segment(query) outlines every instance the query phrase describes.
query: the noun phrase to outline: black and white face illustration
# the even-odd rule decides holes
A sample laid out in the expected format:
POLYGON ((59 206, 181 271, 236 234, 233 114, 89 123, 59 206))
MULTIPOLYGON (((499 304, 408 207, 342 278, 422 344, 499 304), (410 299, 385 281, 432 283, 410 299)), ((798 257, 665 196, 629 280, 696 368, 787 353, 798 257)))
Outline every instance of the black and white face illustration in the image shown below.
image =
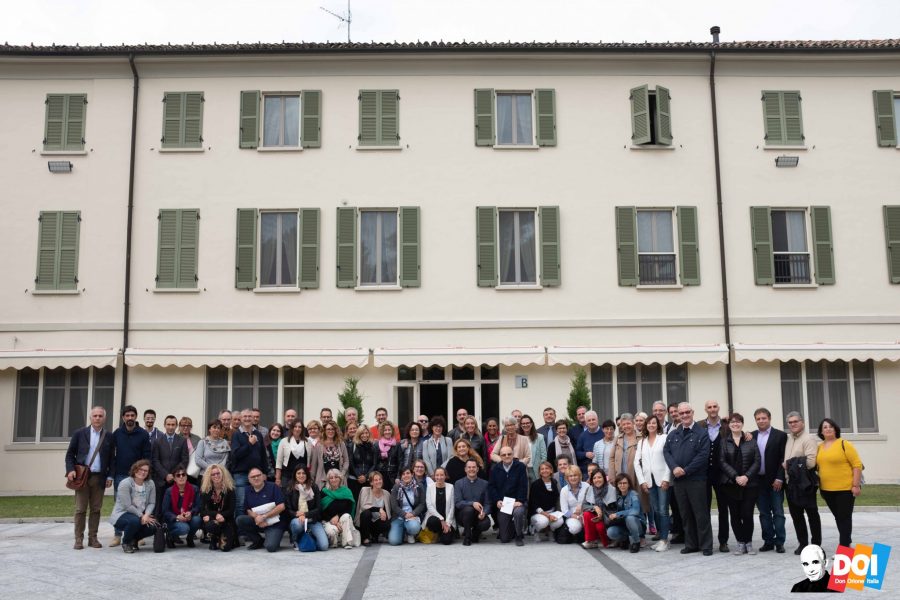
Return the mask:
POLYGON ((824 577, 826 569, 826 560, 824 551, 819 545, 807 545, 802 551, 800 555, 801 563, 805 574, 811 582, 817 581, 824 577))

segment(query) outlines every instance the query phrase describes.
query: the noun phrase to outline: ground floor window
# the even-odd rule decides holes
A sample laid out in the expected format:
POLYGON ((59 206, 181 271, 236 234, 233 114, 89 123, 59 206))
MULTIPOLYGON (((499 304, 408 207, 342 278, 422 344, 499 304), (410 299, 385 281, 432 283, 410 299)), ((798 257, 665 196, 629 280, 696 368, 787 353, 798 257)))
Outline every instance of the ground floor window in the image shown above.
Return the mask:
POLYGON ((647 365, 643 364, 629 365, 591 365, 591 376, 592 407, 598 414, 600 420, 613 419, 623 413, 631 413, 644 412, 651 415, 653 402, 661 401, 667 404, 688 401, 688 365, 671 363, 664 365, 655 363, 647 365))
POLYGON ((260 411, 260 423, 266 427, 280 420, 285 410, 292 409, 296 410, 299 418, 303 420, 305 372, 303 368, 253 367, 220 367, 207 367, 206 406, 206 418, 208 422, 217 417, 223 409, 240 410, 257 407, 260 411))
POLYGON ((469 414, 475 415, 482 425, 488 418, 500 416, 499 401, 499 367, 483 365, 478 367, 468 366, 399 366, 395 391, 397 423, 404 427, 422 413, 429 417, 442 416, 447 420, 449 430, 455 426, 455 414, 458 409, 465 408, 469 414))
POLYGON ((780 367, 782 396, 782 407, 786 426, 786 416, 789 412, 796 411, 804 415, 809 431, 815 431, 822 419, 828 417, 836 421, 844 433, 878 433, 873 361, 823 361, 792 361, 782 362, 780 367))
POLYGON ((113 411, 115 368, 110 366, 101 368, 92 367, 23 369, 18 372, 14 432, 14 442, 67 441, 76 430, 88 424, 89 408, 96 405, 104 407, 107 412, 107 428, 112 427, 117 420, 112 417, 113 411))

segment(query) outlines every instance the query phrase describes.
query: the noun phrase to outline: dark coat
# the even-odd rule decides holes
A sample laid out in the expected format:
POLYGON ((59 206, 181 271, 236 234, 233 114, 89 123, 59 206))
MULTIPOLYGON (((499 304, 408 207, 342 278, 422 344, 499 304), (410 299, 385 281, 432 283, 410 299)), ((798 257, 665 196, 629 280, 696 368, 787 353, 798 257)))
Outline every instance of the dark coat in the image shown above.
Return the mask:
MULTIPOLYGON (((321 496, 321 491, 313 482, 312 487, 314 495, 312 500, 307 501, 307 509, 306 518, 313 523, 321 520, 321 512, 320 508, 321 496)), ((285 492, 285 509, 284 514, 286 514, 288 520, 294 519, 298 510, 299 500, 299 493, 295 486, 293 486, 285 492)))
MULTIPOLYGON (((354 478, 358 477, 362 475, 368 476, 375 468, 376 460, 376 448, 369 442, 357 444, 353 442, 348 442, 347 445, 349 462, 348 471, 348 476, 354 478)), ((394 481, 385 481, 388 485, 392 485, 394 481)))
MULTIPOLYGON (((86 426, 75 431, 70 441, 65 457, 66 474, 75 470, 75 465, 85 465, 90 459, 90 426, 86 426)), ((100 468, 99 474, 105 478, 112 476, 110 471, 114 448, 114 442, 112 433, 107 431, 97 452, 97 460, 99 460, 100 468)))
POLYGON ((249 435, 239 429, 233 432, 231 441, 230 468, 232 474, 248 474, 251 469, 258 468, 265 474, 268 470, 268 458, 264 442, 264 438, 258 430, 253 429, 251 433, 256 436, 257 440, 255 444, 250 444, 248 440, 249 435))
POLYGON ((527 472, 524 464, 514 457, 509 473, 505 470, 502 462, 494 464, 489 479, 489 491, 492 505, 494 505, 505 497, 511 497, 523 504, 527 504, 528 484, 527 472))
POLYGON ((174 434, 171 448, 168 442, 166 434, 162 433, 153 444, 152 453, 153 479, 157 486, 165 485, 167 475, 171 474, 178 465, 187 468, 189 457, 186 440, 178 434, 174 434))
POLYGON ((748 482, 746 487, 750 488, 758 486, 758 473, 760 465, 760 456, 756 442, 752 440, 748 442, 741 438, 739 445, 735 443, 732 435, 720 436, 721 440, 718 453, 719 473, 720 473, 718 483, 723 484, 734 484, 736 477, 743 475, 748 477, 748 482))
POLYGON ((664 449, 664 456, 667 464, 672 472, 677 467, 684 469, 686 473, 680 478, 675 478, 676 485, 679 480, 706 481, 709 467, 710 441, 706 428, 695 421, 691 428, 686 430, 682 427, 667 434, 664 449))
MULTIPOLYGON (((784 457, 787 439, 787 434, 783 431, 770 426, 770 431, 764 454, 761 458, 762 462, 765 467, 765 473, 759 476, 761 482, 771 487, 772 484, 776 479, 785 482, 785 474, 783 464, 784 457)), ((754 443, 757 443, 758 431, 752 433, 754 443)))
POLYGON ((559 501, 560 491, 555 479, 551 478, 551 490, 548 492, 544 483, 540 478, 531 483, 529 491, 528 512, 529 516, 535 514, 539 508, 545 511, 550 511, 559 510, 559 501))
POLYGON ((200 513, 201 519, 208 516, 210 520, 214 520, 217 514, 221 514, 226 521, 233 523, 235 519, 235 492, 233 491, 224 491, 221 498, 221 503, 218 505, 212 501, 212 492, 201 494, 200 501, 200 513))
MULTIPOLYGON (((163 497, 161 511, 164 519, 170 526, 175 523, 178 513, 173 511, 172 502, 172 495, 177 493, 177 487, 173 485, 166 490, 163 497)), ((199 515, 201 506, 201 495, 198 487, 192 484, 188 483, 185 485, 193 487, 194 491, 194 498, 193 505, 189 508, 192 515, 199 515)))
POLYGON ((142 459, 151 460, 151 443, 148 433, 137 425, 130 433, 123 424, 113 433, 114 449, 115 457, 113 461, 110 474, 114 477, 118 476, 127 477, 133 464, 142 459))
POLYGON ((399 474, 400 452, 400 445, 396 444, 389 449, 386 458, 382 458, 377 442, 373 443, 375 464, 374 469, 378 471, 382 474, 384 485, 392 485, 397 479, 399 474))

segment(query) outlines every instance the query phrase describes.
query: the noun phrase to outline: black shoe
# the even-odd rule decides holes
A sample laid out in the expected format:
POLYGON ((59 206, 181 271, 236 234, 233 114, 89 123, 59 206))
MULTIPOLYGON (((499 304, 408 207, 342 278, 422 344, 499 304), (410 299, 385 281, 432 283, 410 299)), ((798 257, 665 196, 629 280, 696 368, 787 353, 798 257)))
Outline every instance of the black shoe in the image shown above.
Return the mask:
POLYGON ((173 539, 176 545, 182 545, 186 542, 180 538, 177 537, 173 539))
POLYGON ((640 544, 639 542, 637 543, 631 543, 630 548, 630 553, 638 553, 640 549, 640 544))
POLYGON ((776 544, 775 549, 776 553, 782 554, 785 553, 785 549, 783 545, 779 544, 776 544))
POLYGON ((463 546, 470 546, 472 543, 471 539, 469 537, 465 537, 462 542, 463 546))
POLYGON ((618 546, 619 548, 624 550, 629 548, 629 542, 626 540, 619 542, 618 546))
POLYGON ((263 548, 264 544, 262 541, 254 541, 249 547, 248 545, 248 550, 256 550, 262 548, 263 548))
POLYGON ((712 556, 713 552, 712 549, 706 549, 702 551, 702 554, 705 556, 712 556))
POLYGON ((774 550, 774 545, 770 543, 765 543, 759 548, 759 552, 766 552, 774 550))
POLYGON ((211 538, 209 542, 209 550, 219 550, 219 543, 218 539, 214 538, 211 538))
POLYGON ((175 541, 173 538, 169 537, 166 542, 166 547, 169 549, 174 549, 175 547, 175 541))
POLYGON ((130 554, 134 553, 136 549, 136 544, 126 543, 123 542, 121 545, 124 553, 126 553, 130 554))
POLYGON ((190 548, 194 548, 195 546, 194 538, 193 537, 189 537, 187 540, 187 547, 190 548))
POLYGON ((515 540, 515 545, 520 547, 523 546, 524 546, 524 541, 521 537, 517 537, 515 540))
POLYGON ((801 553, 804 546, 800 545, 794 552, 794 554, 799 556, 801 553))
POLYGON ((678 534, 674 536, 673 536, 671 540, 670 539, 670 544, 684 544, 685 542, 685 538, 683 534, 678 534))
POLYGON ((724 543, 720 543, 719 550, 722 553, 726 553, 731 552, 727 543, 723 542, 724 543))
POLYGON ((371 541, 367 539, 361 542, 361 545, 364 547, 368 547, 371 545, 371 541))
POLYGON ((688 554, 695 553, 699 552, 699 549, 693 548, 688 548, 686 547, 680 550, 680 554, 688 554))

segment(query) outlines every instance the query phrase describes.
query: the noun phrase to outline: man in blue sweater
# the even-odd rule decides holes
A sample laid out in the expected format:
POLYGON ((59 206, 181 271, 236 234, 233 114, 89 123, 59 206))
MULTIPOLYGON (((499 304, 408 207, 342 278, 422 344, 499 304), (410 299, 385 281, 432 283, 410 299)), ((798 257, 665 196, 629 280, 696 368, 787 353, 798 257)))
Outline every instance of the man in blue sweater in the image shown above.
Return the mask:
POLYGON ((490 473, 489 488, 491 502, 495 510, 495 517, 499 530, 499 536, 501 543, 508 543, 515 537, 516 546, 523 546, 527 499, 528 485, 526 468, 523 463, 513 457, 513 451, 511 447, 505 446, 500 449, 501 462, 495 464, 490 473), (500 510, 503 505, 504 498, 510 498, 514 500, 512 513, 508 514, 500 510))
POLYGON ((582 476, 585 480, 587 476, 587 466, 594 459, 594 454, 593 450, 596 443, 604 438, 604 433, 600 426, 598 414, 595 411, 591 410, 586 412, 584 416, 585 422, 585 429, 579 436, 575 444, 575 451, 578 464, 582 471, 582 476))
MULTIPOLYGON (((123 423, 113 434, 113 441, 115 457, 112 464, 111 472, 113 479, 114 490, 117 491, 120 482, 128 477, 133 464, 139 460, 144 459, 151 460, 151 448, 150 439, 147 431, 137 426, 137 410, 134 406, 126 405, 121 412, 123 423)), ((113 540, 108 544, 112 547, 120 545, 122 532, 115 530, 113 540)))
POLYGON ((255 468, 259 469, 264 473, 268 473, 268 460, 265 448, 264 437, 253 425, 253 415, 251 409, 246 409, 241 412, 242 426, 233 432, 231 443, 231 471, 235 485, 235 518, 245 514, 245 493, 249 484, 249 472, 255 468))
POLYGON ((678 411, 681 421, 681 428, 672 431, 667 435, 664 450, 664 457, 675 478, 675 494, 683 522, 685 538, 685 547, 681 550, 682 554, 696 553, 701 550, 706 557, 712 555, 712 536, 709 511, 706 501, 706 484, 710 452, 710 440, 706 428, 695 422, 693 416, 694 412, 689 403, 683 402, 678 405, 678 411))

